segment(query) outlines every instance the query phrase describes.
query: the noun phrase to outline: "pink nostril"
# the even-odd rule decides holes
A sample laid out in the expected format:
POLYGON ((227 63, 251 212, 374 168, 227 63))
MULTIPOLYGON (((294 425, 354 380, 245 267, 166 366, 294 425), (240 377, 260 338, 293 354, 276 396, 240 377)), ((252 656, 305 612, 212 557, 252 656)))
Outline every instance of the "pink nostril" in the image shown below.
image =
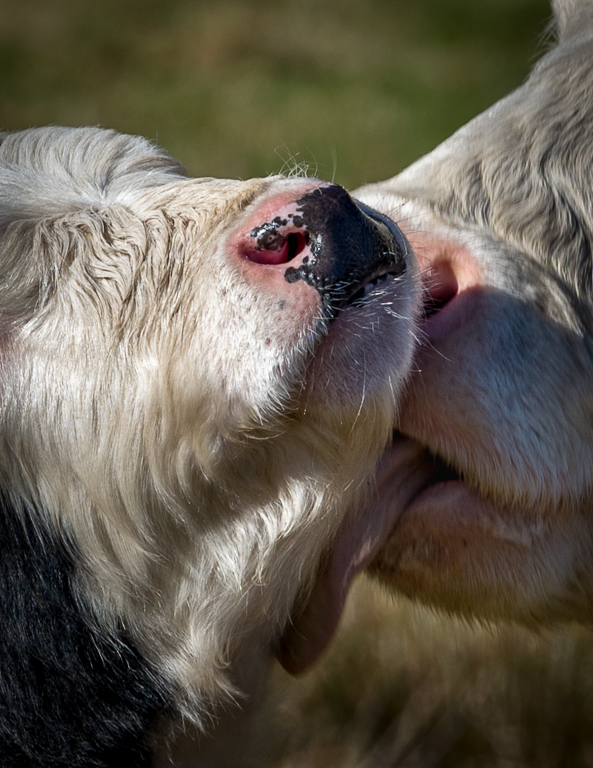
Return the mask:
POLYGON ((273 240, 272 247, 264 248, 260 247, 252 241, 246 241, 241 248, 242 255, 246 258, 255 263, 272 265, 286 263, 292 260, 297 256, 307 247, 309 238, 305 232, 299 231, 293 231, 278 237, 273 240))
POLYGON ((453 299, 459 291, 458 280, 449 262, 436 262, 427 269, 422 276, 425 293, 424 308, 424 316, 428 317, 441 309, 453 299))

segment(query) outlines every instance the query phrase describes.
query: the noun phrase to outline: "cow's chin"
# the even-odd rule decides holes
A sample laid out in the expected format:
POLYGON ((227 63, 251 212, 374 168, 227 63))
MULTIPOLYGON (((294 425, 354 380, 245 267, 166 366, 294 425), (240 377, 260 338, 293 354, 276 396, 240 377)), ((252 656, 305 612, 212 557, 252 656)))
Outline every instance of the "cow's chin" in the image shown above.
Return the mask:
POLYGON ((506 619, 528 624, 542 624, 570 618, 576 611, 581 615, 589 611, 586 589, 573 565, 585 561, 590 534, 586 529, 585 518, 574 506, 549 509, 512 504, 496 494, 476 490, 453 470, 447 467, 421 443, 396 433, 379 466, 375 504, 378 508, 389 507, 396 520, 388 538, 369 566, 369 571, 392 589, 433 606, 464 616, 495 620, 506 619))
POLYGON ((394 411, 410 372, 414 351, 416 317, 419 312, 419 296, 412 274, 398 278, 389 278, 375 290, 369 290, 366 303, 356 303, 341 310, 335 318, 327 322, 326 332, 319 344, 309 367, 306 394, 307 408, 311 410, 345 409, 356 416, 368 401, 378 398, 389 402, 389 407, 394 411))

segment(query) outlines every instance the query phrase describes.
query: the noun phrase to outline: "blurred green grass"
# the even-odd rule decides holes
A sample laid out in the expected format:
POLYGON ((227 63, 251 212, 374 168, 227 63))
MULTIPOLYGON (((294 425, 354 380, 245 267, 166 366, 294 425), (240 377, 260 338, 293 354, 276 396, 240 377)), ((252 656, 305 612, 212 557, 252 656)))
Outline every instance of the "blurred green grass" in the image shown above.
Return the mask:
POLYGON ((179 158, 192 174, 246 178, 303 163, 312 172, 351 187, 391 175, 438 143, 468 119, 522 81, 535 54, 549 15, 547 0, 211 0, 0 0, 0 128, 10 130, 51 123, 97 124, 147 136, 179 158))
MULTIPOLYGON (((13 130, 41 124, 97 124, 147 136, 179 158, 192 174, 244 178, 304 165, 312 172, 350 187, 391 176, 522 81, 542 48, 549 12, 547 0, 251 0, 0 0, 0 129, 13 130)), ((299 681, 276 669, 267 699, 252 728, 253 743, 246 762, 270 768, 576 768, 593 767, 593 645, 588 630, 568 626, 536 636, 515 627, 470 627, 403 602, 394 602, 363 580, 354 590, 338 638, 321 664, 299 681)))
POLYGON ((277 669, 266 702, 253 727, 253 748, 245 764, 269 768, 589 768, 593 762, 593 645, 590 630, 569 625, 535 634, 514 626, 471 626, 386 595, 377 586, 362 579, 352 591, 340 631, 327 656, 314 670, 296 681, 277 669))

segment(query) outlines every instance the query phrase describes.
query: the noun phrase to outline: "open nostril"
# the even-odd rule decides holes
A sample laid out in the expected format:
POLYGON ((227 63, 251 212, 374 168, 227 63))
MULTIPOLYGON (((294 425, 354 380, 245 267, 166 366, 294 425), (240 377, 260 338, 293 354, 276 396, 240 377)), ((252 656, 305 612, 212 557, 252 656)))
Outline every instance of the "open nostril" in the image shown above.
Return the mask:
POLYGON ((301 230, 280 233, 267 230, 258 233, 256 229, 252 234, 252 238, 244 243, 241 250, 244 257, 255 263, 268 265, 288 263, 298 256, 308 246, 309 238, 308 233, 301 230))
POLYGON ((286 261, 290 261, 300 254, 307 246, 309 242, 309 237, 307 233, 299 231, 289 233, 286 239, 287 257, 286 261))
POLYGON ((422 278, 424 293, 424 316, 428 317, 436 313, 452 300, 458 294, 459 290, 458 280, 452 267, 449 262, 444 261, 433 264, 423 273, 422 278))

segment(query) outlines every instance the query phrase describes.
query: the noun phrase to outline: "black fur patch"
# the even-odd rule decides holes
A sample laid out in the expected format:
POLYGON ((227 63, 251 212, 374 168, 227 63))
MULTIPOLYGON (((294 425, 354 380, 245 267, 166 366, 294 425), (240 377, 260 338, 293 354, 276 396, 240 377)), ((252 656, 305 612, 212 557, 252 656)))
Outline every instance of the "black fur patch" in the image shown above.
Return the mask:
POLYGON ((58 535, 32 522, 32 514, 18 514, 4 500, 0 500, 0 765, 4 768, 58 768, 107 767, 138 768, 150 765, 145 741, 147 731, 165 704, 164 690, 155 674, 121 631, 116 638, 101 630, 81 606, 77 597, 75 565, 58 535))

